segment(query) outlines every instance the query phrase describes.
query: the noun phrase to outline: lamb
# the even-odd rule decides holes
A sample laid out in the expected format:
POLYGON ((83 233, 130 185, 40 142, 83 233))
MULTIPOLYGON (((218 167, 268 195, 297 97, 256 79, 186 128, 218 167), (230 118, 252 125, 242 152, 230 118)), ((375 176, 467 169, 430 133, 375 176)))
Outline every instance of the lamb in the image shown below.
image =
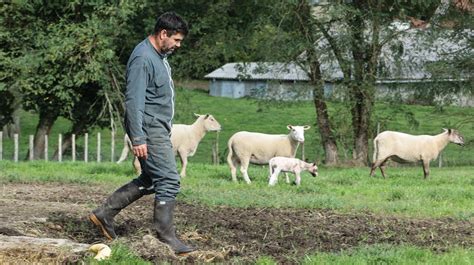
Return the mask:
MULTIPOLYGON (((301 182, 300 172, 307 171, 314 177, 318 175, 316 163, 308 163, 297 158, 279 157, 281 156, 270 159, 269 164, 269 169, 270 173, 269 184, 270 186, 274 186, 278 180, 278 176, 281 171, 286 172, 293 172, 296 176, 295 184, 299 186, 301 182)), ((287 177, 286 182, 289 183, 289 179, 287 177)))
POLYGON ((429 165, 430 161, 436 159, 438 155, 444 148, 450 142, 463 146, 464 144, 464 138, 457 130, 451 129, 443 129, 444 132, 434 136, 428 135, 411 135, 399 132, 389 131, 385 131, 377 135, 377 136, 374 140, 374 145, 373 164, 371 168, 370 175, 372 177, 376 168, 379 167, 384 178, 386 177, 385 172, 385 164, 388 158, 400 163, 415 162, 422 161, 424 174, 425 179, 429 177, 429 165))
POLYGON ((232 179, 235 183, 237 180, 237 167, 240 163, 240 170, 246 183, 250 184, 251 182, 247 172, 249 163, 256 164, 267 164, 271 158, 276 156, 289 157, 295 157, 297 149, 300 143, 304 143, 304 130, 308 130, 311 126, 296 126, 288 125, 287 127, 291 132, 287 135, 277 135, 243 131, 235 133, 228 141, 228 154, 227 161, 231 171, 232 179))
MULTIPOLYGON (((179 155, 180 160, 182 164, 182 168, 180 174, 181 177, 186 177, 186 169, 188 162, 188 157, 193 156, 195 153, 200 142, 207 132, 216 131, 221 131, 221 126, 217 120, 210 114, 202 115, 198 114, 194 114, 197 118, 195 122, 191 125, 179 124, 174 124, 171 131, 171 141, 175 155, 179 155)), ((128 137, 126 135, 129 144, 125 145, 121 157, 117 163, 119 163, 126 159, 127 154, 131 147, 131 143, 128 137)), ((141 168, 137 158, 135 156, 133 165, 139 175, 141 172, 141 168)))

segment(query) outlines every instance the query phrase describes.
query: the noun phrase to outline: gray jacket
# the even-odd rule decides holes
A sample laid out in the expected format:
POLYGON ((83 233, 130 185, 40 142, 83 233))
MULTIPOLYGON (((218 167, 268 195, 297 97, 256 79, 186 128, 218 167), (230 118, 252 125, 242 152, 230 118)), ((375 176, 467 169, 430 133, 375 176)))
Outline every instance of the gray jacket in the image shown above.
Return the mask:
POLYGON ((133 145, 137 145, 146 143, 146 132, 145 128, 157 126, 164 128, 170 133, 174 114, 174 87, 171 75, 171 69, 167 61, 166 56, 162 55, 155 50, 151 43, 147 38, 136 46, 131 55, 128 61, 126 71, 126 81, 125 104, 126 108, 125 119, 125 127, 133 145))

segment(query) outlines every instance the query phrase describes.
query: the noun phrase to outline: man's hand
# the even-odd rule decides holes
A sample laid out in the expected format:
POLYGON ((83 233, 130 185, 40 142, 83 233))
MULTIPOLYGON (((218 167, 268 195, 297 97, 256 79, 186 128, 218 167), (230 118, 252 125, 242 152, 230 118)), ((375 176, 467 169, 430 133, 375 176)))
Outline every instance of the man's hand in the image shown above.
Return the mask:
POLYGON ((134 155, 138 157, 138 158, 142 158, 147 159, 147 146, 146 144, 143 144, 139 145, 133 146, 133 151, 134 155))

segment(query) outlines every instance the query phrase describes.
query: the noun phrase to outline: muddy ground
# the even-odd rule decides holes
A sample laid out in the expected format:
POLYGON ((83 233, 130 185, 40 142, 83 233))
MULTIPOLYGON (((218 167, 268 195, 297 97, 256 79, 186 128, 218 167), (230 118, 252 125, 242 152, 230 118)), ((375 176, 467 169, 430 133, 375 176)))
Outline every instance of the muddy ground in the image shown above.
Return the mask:
MULTIPOLYGON (((262 256, 269 256, 281 263, 294 263, 305 255, 317 252, 335 252, 363 245, 382 244, 407 244, 427 248, 437 252, 442 252, 454 246, 474 247, 474 229, 472 221, 455 220, 450 218, 436 219, 414 219, 380 216, 366 212, 354 214, 343 214, 328 210, 309 210, 253 208, 245 209, 225 207, 211 208, 201 205, 180 202, 177 206, 175 216, 177 229, 182 238, 200 250, 186 257, 177 257, 155 239, 150 229, 152 214, 153 196, 146 196, 129 206, 116 217, 116 230, 119 237, 118 241, 126 245, 138 255, 145 259, 158 263, 166 260, 172 262, 224 262, 236 260, 243 262, 251 262, 262 256)), ((31 184, 5 183, 0 185, 0 240, 21 236, 37 238, 68 239, 72 242, 85 244, 100 243, 108 243, 87 220, 87 213, 104 200, 114 188, 103 186, 96 186, 64 184, 31 184)), ((45 247, 33 247, 29 244, 23 243, 13 248, 0 248, 0 263, 49 262, 53 261, 74 263, 90 253, 84 251, 66 253, 45 247)))

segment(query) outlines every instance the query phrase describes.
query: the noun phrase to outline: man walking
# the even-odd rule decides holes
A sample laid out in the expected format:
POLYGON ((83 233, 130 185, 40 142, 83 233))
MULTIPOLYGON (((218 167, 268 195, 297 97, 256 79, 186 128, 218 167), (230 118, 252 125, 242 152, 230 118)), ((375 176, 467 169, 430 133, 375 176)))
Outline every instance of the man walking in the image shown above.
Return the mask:
POLYGON ((174 50, 180 47, 181 43, 188 32, 188 27, 186 23, 180 16, 173 12, 168 12, 163 14, 158 18, 153 33, 135 47, 127 63, 125 103, 126 107, 125 120, 126 131, 132 141, 134 155, 138 157, 142 168, 141 175, 124 185, 107 198, 105 202, 90 214, 89 219, 100 228, 102 233, 111 240, 117 237, 113 227, 113 219, 121 210, 144 195, 155 193, 153 227, 157 234, 158 239, 167 244, 178 254, 182 254, 194 251, 194 249, 186 245, 176 237, 173 221, 173 216, 176 200, 175 200, 180 188, 180 180, 170 139, 171 130, 174 113, 174 86, 167 58, 174 50))

